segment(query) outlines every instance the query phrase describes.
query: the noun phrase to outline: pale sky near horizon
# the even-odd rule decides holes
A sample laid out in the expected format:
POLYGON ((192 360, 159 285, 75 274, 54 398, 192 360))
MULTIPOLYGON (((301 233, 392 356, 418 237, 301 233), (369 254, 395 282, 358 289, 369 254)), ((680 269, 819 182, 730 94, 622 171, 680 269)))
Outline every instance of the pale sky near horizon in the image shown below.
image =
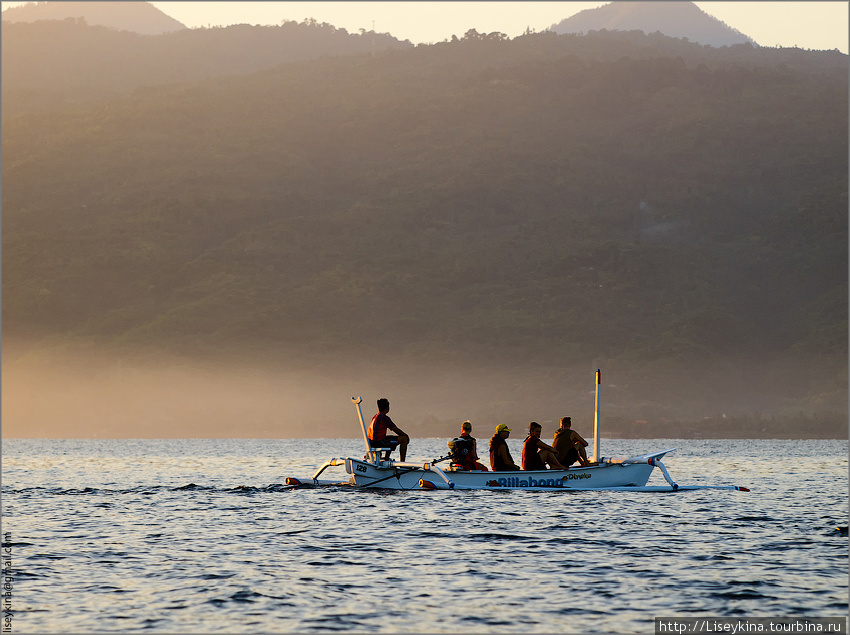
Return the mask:
MULTIPOLYGON (((232 24, 279 24, 284 20, 301 21, 310 17, 356 33, 362 29, 386 33, 415 44, 439 42, 473 29, 483 33, 498 31, 515 38, 528 28, 540 31, 582 10, 602 6, 607 2, 565 1, 470 1, 454 0, 432 1, 281 1, 168 1, 151 2, 158 8, 189 27, 224 26, 232 24)), ((695 3, 704 11, 754 39, 761 46, 799 47, 804 49, 848 51, 848 22, 850 18, 850 4, 845 1, 712 1, 695 3)), ((4 8, 19 5, 25 2, 2 2, 4 8)))
MULTIPOLYGON (((529 27, 539 32, 580 11, 601 6, 607 2, 557 1, 445 1, 384 1, 354 2, 350 1, 220 2, 173 1, 153 2, 159 9, 191 27, 240 23, 257 24, 278 24, 285 19, 300 21, 311 17, 355 33, 360 29, 371 30, 373 25, 377 32, 385 32, 414 43, 440 42, 454 35, 461 36, 472 27, 483 34, 498 30, 511 37, 519 35, 529 27)), ((779 46, 848 52, 849 3, 845 1, 802 2, 784 1, 711 1, 696 3, 702 10, 751 37, 762 46, 779 46)))

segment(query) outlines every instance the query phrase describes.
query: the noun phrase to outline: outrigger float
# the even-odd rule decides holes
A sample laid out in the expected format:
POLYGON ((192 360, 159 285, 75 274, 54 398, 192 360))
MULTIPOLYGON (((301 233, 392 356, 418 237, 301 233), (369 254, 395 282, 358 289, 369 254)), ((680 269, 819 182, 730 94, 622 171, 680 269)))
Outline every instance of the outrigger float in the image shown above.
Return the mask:
POLYGON ((310 479, 286 478, 286 484, 292 487, 316 485, 350 485, 359 487, 404 490, 521 490, 544 491, 591 491, 598 490, 652 492, 663 492, 712 489, 751 491, 745 487, 730 485, 680 485, 674 482, 661 459, 675 448, 628 458, 599 457, 599 412, 601 381, 601 371, 597 370, 594 422, 593 466, 554 470, 494 472, 460 470, 455 464, 443 469, 436 464, 452 457, 445 457, 424 463, 402 462, 381 458, 386 448, 372 448, 369 443, 366 425, 360 405, 363 400, 359 397, 351 397, 356 407, 367 451, 363 458, 333 458, 325 462, 310 479), (347 482, 319 480, 320 475, 328 468, 342 466, 351 477, 347 482), (646 485, 654 468, 658 468, 668 485, 654 486, 646 485))

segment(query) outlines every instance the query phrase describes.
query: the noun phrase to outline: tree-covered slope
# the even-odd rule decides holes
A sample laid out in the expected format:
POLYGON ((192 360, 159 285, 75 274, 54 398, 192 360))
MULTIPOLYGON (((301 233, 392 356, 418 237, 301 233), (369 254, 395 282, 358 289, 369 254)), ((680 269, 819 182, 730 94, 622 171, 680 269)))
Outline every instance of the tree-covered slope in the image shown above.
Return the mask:
MULTIPOLYGON (((293 61, 413 46, 389 35, 366 32, 354 34, 311 19, 299 23, 287 21, 278 26, 235 25, 226 27, 188 29, 152 36, 100 26, 88 26, 84 20, 71 18, 63 20, 46 20, 33 23, 2 21, 3 110, 5 115, 38 108, 56 109, 72 104, 128 94, 137 88, 252 72, 293 61)), ((90 4, 146 4, 142 3, 95 3, 90 4)))
POLYGON ((279 351, 322 359, 350 352, 420 359, 485 360, 503 364, 556 365, 564 360, 691 363, 732 359, 795 360, 847 369, 847 56, 737 47, 715 50, 657 36, 602 34, 587 36, 528 35, 514 40, 469 34, 461 41, 382 53, 322 59, 226 79, 141 89, 126 98, 3 118, 3 337, 81 339, 122 346, 159 346, 202 354, 216 349, 279 351))

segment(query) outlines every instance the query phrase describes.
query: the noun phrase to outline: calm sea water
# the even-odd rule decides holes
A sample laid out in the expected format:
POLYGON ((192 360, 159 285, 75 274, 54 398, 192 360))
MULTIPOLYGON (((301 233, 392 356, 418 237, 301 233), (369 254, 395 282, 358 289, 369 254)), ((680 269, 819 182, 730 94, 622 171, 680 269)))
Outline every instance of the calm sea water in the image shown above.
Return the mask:
MULTIPOLYGON (((677 447, 664 461, 679 484, 737 484, 752 488, 751 493, 707 490, 675 493, 370 491, 341 486, 286 490, 282 485, 286 476, 309 476, 328 457, 363 454, 362 440, 3 440, 3 550, 12 557, 12 633, 156 632, 170 633, 300 633, 336 631, 398 633, 652 633, 654 616, 828 617, 848 614, 848 540, 833 529, 848 524, 847 441, 606 440, 602 454, 624 456, 677 447)), ((426 460, 443 455, 446 439, 414 439, 408 458, 426 460)), ((657 469, 648 484, 665 484, 657 469)), ((511 440, 513 456, 519 456, 520 440, 511 440)), ((322 476, 347 475, 338 467, 322 476)))

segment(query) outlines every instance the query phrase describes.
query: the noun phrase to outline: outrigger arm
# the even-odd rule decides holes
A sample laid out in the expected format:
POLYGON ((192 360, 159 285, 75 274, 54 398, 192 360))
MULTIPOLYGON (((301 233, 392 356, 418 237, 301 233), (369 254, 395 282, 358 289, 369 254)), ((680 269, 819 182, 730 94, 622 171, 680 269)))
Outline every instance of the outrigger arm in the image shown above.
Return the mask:
MULTIPOLYGON (((651 455, 646 455, 622 459, 618 458, 605 458, 601 459, 601 463, 626 465, 633 464, 646 464, 659 468, 662 474, 669 485, 672 491, 704 489, 718 489, 744 491, 749 492, 748 488, 740 486, 703 486, 699 485, 689 486, 681 486, 675 483, 660 458, 675 449, 670 449, 662 452, 655 453, 651 455)), ((644 487, 642 488, 633 488, 637 491, 639 490, 648 491, 660 491, 655 487, 644 487)))
POLYGON ((443 470, 438 467, 432 463, 426 463, 424 467, 430 471, 434 472, 444 480, 450 489, 454 489, 455 485, 453 481, 450 480, 443 470))
POLYGON ((326 461, 312 477, 313 483, 318 483, 318 477, 323 471, 329 467, 340 466, 345 466, 345 459, 333 458, 328 461, 326 461))
POLYGON ((615 458, 611 457, 603 458, 599 461, 602 463, 626 465, 633 464, 647 464, 656 467, 660 469, 665 479, 674 491, 678 490, 679 486, 672 479, 663 463, 661 462, 661 458, 666 454, 675 450, 675 448, 652 454, 626 458, 615 458))
POLYGON ((668 472, 666 468, 659 458, 655 459, 653 458, 648 459, 648 464, 656 467, 660 468, 661 471, 665 479, 670 485, 674 491, 678 490, 679 485, 673 481, 668 472))
POLYGON ((422 464, 418 463, 396 462, 392 462, 394 474, 366 484, 368 486, 373 486, 378 483, 399 476, 398 468, 407 468, 405 473, 420 470, 427 472, 433 472, 439 476, 446 484, 449 489, 454 489, 455 485, 453 481, 449 479, 445 472, 432 463, 426 463, 422 464))

